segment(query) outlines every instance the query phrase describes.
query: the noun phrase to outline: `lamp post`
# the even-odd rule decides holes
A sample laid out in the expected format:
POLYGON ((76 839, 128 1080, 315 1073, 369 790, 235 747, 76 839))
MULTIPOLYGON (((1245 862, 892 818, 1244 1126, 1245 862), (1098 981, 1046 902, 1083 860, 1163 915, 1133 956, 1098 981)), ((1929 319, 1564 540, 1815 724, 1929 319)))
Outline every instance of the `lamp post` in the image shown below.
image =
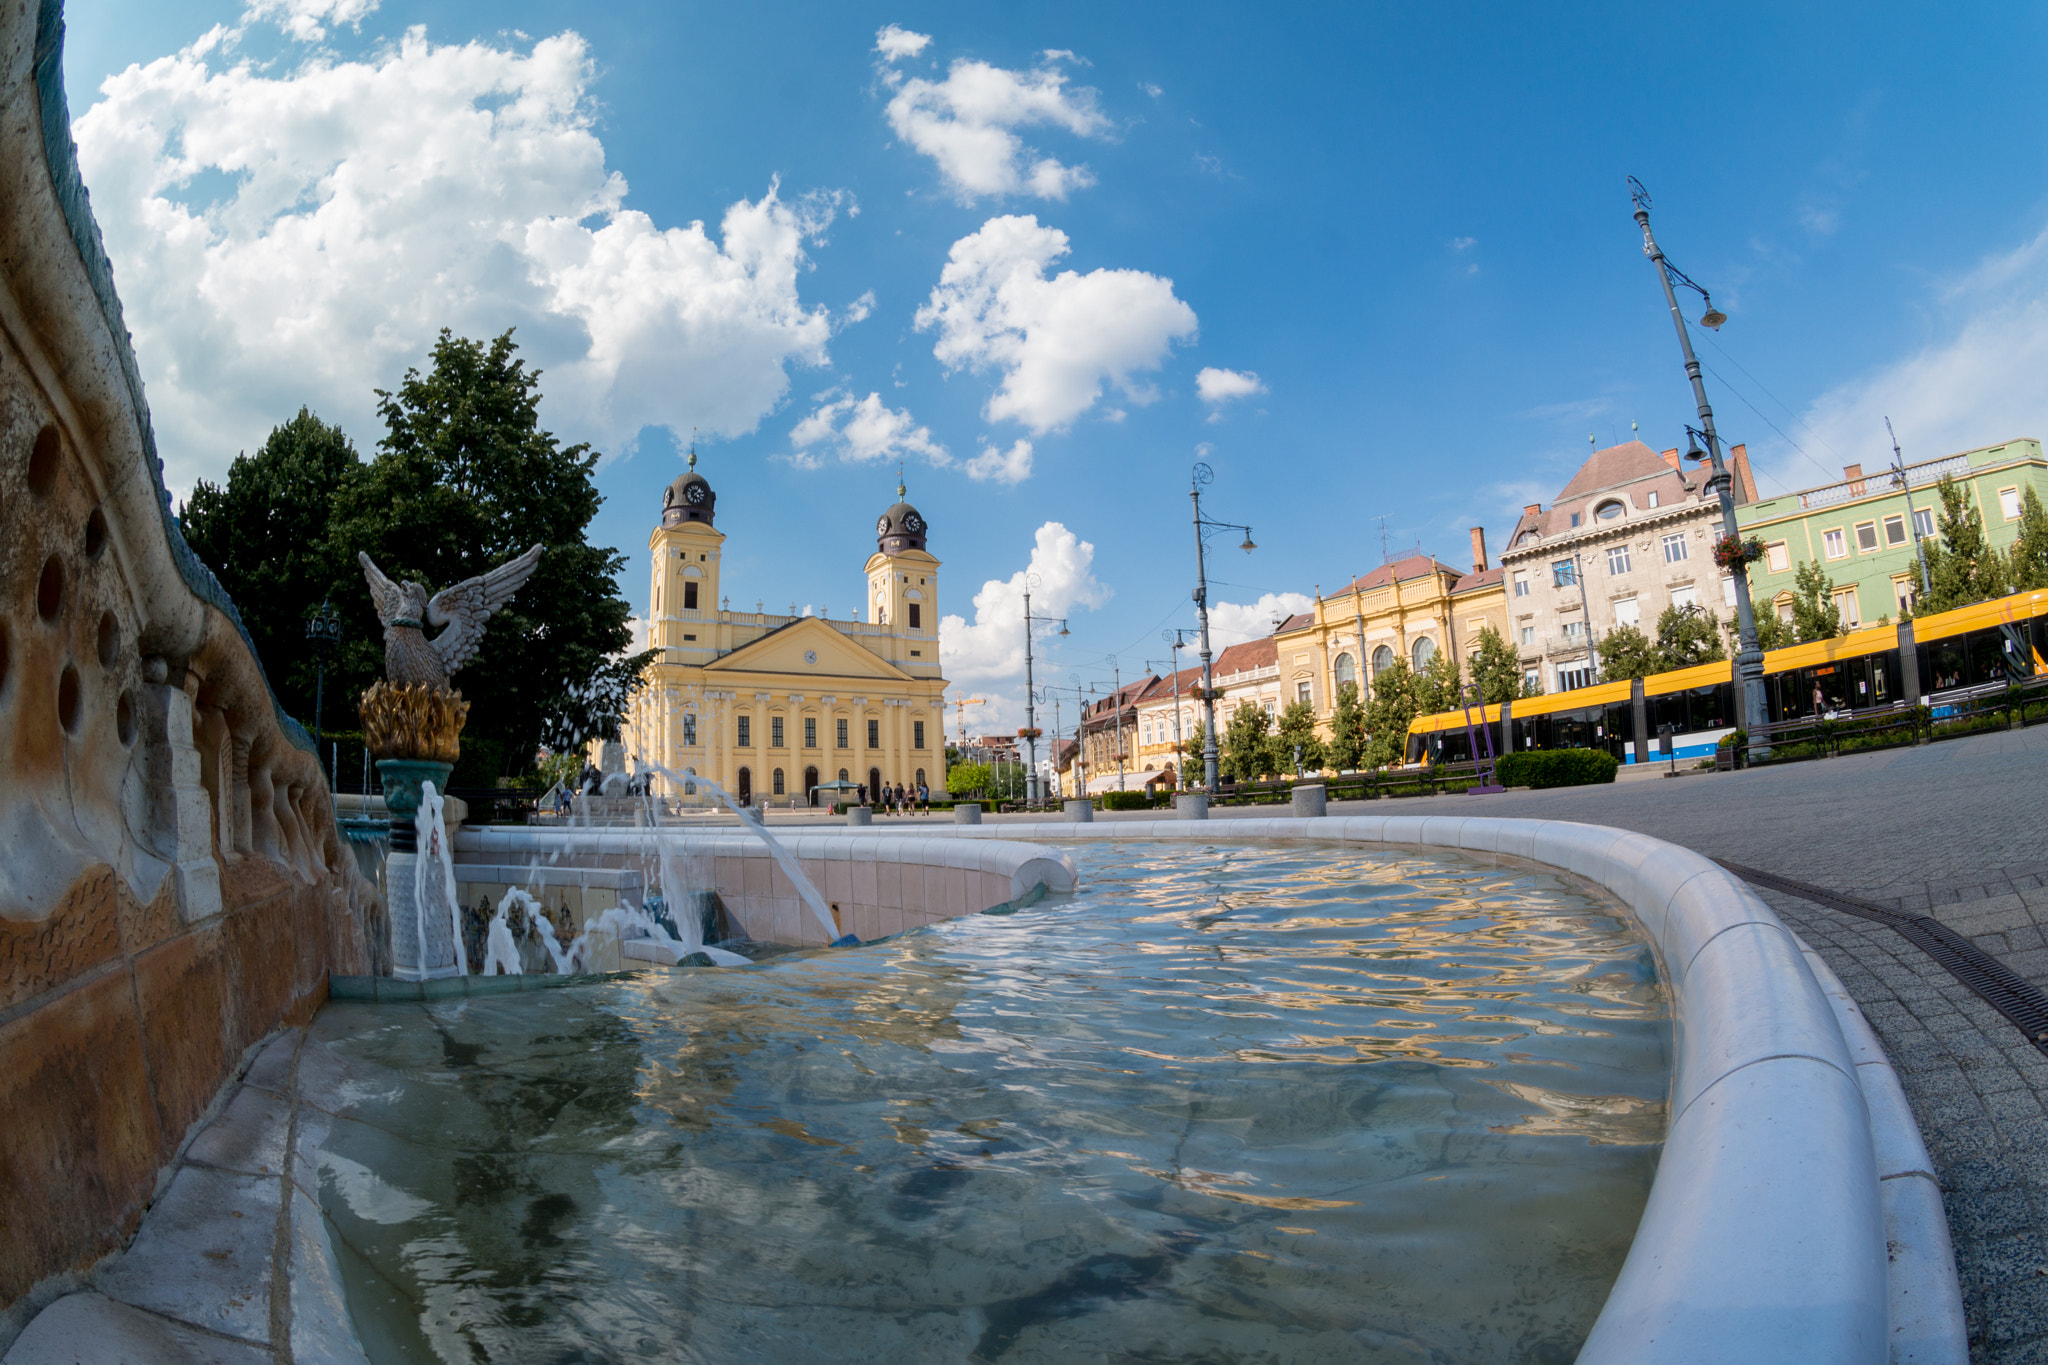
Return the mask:
POLYGON ((1903 457, 1888 415, 1885 419, 1888 434, 1892 439, 1895 459, 1892 469, 1894 481, 1904 492, 1908 515, 1908 527, 1915 547, 1924 594, 1931 595, 1931 585, 1923 541, 1917 530, 1917 515, 1912 502, 1909 477, 1903 462, 1903 457))
MULTIPOLYGON (((322 726, 324 706, 324 664, 328 655, 341 638, 342 624, 339 615, 332 609, 330 600, 324 599, 322 605, 306 622, 304 636, 316 655, 316 704, 314 733, 316 764, 318 746, 322 739, 322 726)), ((330 773, 330 786, 336 778, 330 773)))
POLYGON ((1193 596, 1198 612, 1200 636, 1200 656, 1203 673, 1202 698, 1205 706, 1204 745, 1203 754, 1205 789, 1213 798, 1219 787, 1218 770, 1219 752, 1216 733, 1215 690, 1213 682, 1213 662, 1207 605, 1204 531, 1211 529, 1240 529, 1245 537, 1239 548, 1248 553, 1255 549, 1250 526, 1213 520, 1203 516, 1200 500, 1202 488, 1213 481, 1213 470, 1206 462, 1198 462, 1193 466, 1191 484, 1194 526, 1196 531, 1198 583, 1193 596))
MULTIPOLYGON (((1034 572, 1028 572, 1025 579, 1023 620, 1026 650, 1026 694, 1027 712, 1024 736, 1029 750, 1029 765, 1026 778, 1026 801, 1034 803, 1041 799, 1040 780, 1036 766, 1036 747, 1037 730, 1035 724, 1033 669, 1034 660, 1032 634, 1034 623, 1054 624, 1055 618, 1034 616, 1031 610, 1031 589, 1042 585, 1042 579, 1034 572)), ((1060 636, 1070 635, 1066 618, 1056 618, 1060 636)))
POLYGON ((1112 654, 1106 657, 1113 670, 1113 690, 1111 696, 1113 706, 1118 768, 1118 791, 1124 790, 1124 780, 1125 760, 1121 725, 1122 699, 1120 679, 1120 670, 1116 656, 1112 654))
MULTIPOLYGON (((1656 268, 1679 339, 1686 373, 1692 387, 1712 472, 1707 483, 1716 491, 1722 515, 1724 540, 1739 539, 1731 477, 1724 462, 1711 408, 1703 385, 1701 365, 1694 352, 1673 285, 1674 278, 1699 293, 1707 308, 1699 323, 1715 331, 1728 319, 1713 307, 1708 292, 1670 264, 1655 241, 1649 222, 1650 196, 1639 180, 1631 176, 1628 181, 1636 219, 1643 236, 1643 251, 1656 268)), ((1749 750, 1754 757, 1768 758, 1772 748, 1761 735, 1768 716, 1763 677, 1763 653, 1758 644, 1746 565, 1739 561, 1729 568, 1736 598, 1739 651, 1734 662, 1741 693, 1743 724, 1750 737, 1749 750)))

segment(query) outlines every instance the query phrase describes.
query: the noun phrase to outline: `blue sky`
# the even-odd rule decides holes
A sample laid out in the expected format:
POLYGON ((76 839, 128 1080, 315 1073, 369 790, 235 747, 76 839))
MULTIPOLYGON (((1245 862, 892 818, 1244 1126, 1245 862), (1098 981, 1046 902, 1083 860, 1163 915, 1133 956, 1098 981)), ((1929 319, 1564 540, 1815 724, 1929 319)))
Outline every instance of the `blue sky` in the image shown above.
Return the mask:
POLYGON ((1523 502, 1550 499, 1596 440, 1679 445, 1692 410, 1666 312, 1631 218, 1624 176, 1650 186, 1661 243, 1732 318, 1701 350, 1724 436, 1750 445, 1766 490, 1828 482, 1846 461, 1878 462, 1888 412, 1911 459, 2048 430, 2048 141, 2023 74, 2039 65, 2045 20, 2038 8, 1578 7, 1566 18, 1520 6, 658 5, 261 0, 260 4, 73 0, 65 64, 75 132, 142 361, 174 489, 212 476, 304 401, 371 448, 378 434, 369 391, 420 360, 440 324, 478 336, 512 324, 547 380, 554 429, 606 451, 597 535, 633 556, 623 589, 645 608, 644 542, 691 427, 719 496, 733 606, 852 611, 899 457, 945 566, 948 674, 1013 715, 1022 696, 1016 576, 1032 565, 1072 625, 1050 673, 1105 679, 1111 651, 1130 674, 1163 654, 1160 627, 1193 623, 1186 469, 1204 447, 1216 471, 1211 513, 1253 524, 1261 550, 1213 559, 1229 636, 1243 639, 1287 600, 1376 566, 1384 542, 1465 563, 1467 526, 1486 525, 1494 549, 1523 502))

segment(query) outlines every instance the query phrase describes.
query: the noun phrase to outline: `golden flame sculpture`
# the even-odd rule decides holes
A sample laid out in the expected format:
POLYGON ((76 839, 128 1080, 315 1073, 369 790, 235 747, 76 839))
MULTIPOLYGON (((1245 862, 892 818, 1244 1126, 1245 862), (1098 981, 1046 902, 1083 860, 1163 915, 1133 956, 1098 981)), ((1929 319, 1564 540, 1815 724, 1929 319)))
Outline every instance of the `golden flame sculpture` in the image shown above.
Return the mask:
POLYGON ((459 739, 469 707, 459 691, 422 684, 393 685, 380 680, 361 696, 360 707, 366 746, 376 758, 410 759, 454 763, 460 754, 459 739))

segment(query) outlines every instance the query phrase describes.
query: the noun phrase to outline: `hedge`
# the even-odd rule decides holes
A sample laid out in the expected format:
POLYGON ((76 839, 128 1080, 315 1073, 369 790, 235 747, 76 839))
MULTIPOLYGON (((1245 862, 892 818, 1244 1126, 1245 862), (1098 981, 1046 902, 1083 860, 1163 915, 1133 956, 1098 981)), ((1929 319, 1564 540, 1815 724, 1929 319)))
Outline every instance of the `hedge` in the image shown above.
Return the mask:
POLYGON ((1147 809, 1154 804, 1149 793, 1143 790, 1120 790, 1101 793, 1101 809, 1107 811, 1147 809))
POLYGON ((1496 780, 1503 786, 1523 786, 1543 788, 1609 783, 1614 782, 1620 762, 1606 751, 1587 749, 1527 751, 1504 756, 1496 764, 1496 780))

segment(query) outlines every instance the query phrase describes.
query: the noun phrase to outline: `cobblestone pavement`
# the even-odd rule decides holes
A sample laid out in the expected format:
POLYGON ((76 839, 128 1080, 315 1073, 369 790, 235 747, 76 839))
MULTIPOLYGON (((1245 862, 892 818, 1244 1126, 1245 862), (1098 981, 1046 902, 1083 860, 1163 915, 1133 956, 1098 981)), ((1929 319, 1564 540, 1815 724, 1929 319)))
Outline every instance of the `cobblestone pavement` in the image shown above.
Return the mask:
MULTIPOLYGON (((1427 800, 1477 814, 1583 820, 1638 830, 1728 860, 1908 912, 1934 915, 2043 989, 2048 984, 2048 725, 2030 729, 1750 772, 1635 780, 1604 787, 1427 800)), ((1953 1232, 1975 1362, 2048 1362, 2048 1059, 2012 1025, 1920 951, 1888 928, 1786 894, 1759 892, 1823 957, 1862 1006, 1895 1064, 1938 1170, 1953 1232)), ((1331 813, 1389 809, 1389 803, 1344 804, 1331 813)))

